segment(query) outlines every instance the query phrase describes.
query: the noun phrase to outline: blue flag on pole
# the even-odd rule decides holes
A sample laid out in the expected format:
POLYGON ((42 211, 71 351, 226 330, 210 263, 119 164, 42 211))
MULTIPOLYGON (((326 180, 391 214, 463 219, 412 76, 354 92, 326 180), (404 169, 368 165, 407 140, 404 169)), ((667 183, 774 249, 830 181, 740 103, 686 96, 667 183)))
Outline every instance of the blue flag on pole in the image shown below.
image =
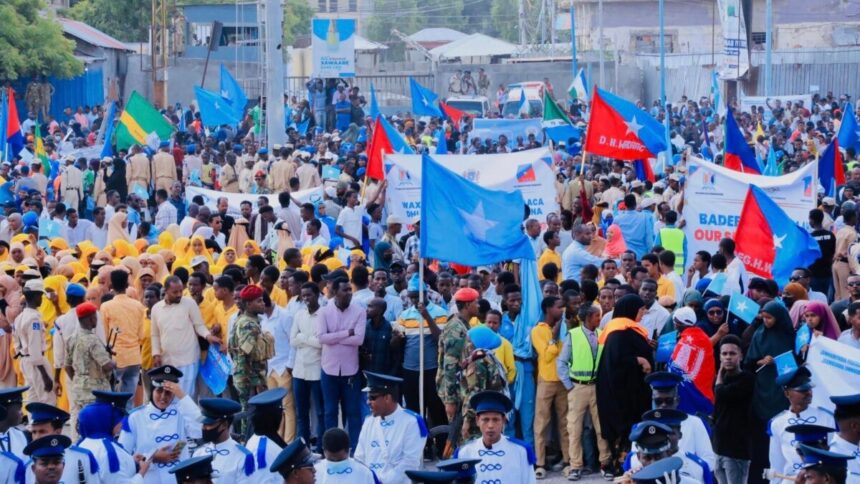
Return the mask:
POLYGON ((239 119, 230 103, 220 96, 204 89, 196 85, 194 88, 196 98, 203 123, 208 127, 224 125, 237 126, 239 123, 239 119))
POLYGON ((527 237, 520 229, 525 202, 520 191, 506 192, 484 188, 447 169, 425 154, 422 159, 422 170, 420 252, 422 257, 433 258, 469 266, 476 266, 514 259, 535 259, 535 253, 527 237), (458 239, 456 244, 451 243, 452 237, 458 239))
POLYGON ((379 107, 375 89, 373 83, 371 83, 370 88, 370 109, 369 109, 371 120, 375 120, 381 113, 379 107))
MULTIPOLYGON (((116 102, 111 102, 105 122, 106 130, 105 129, 104 145, 100 155, 102 158, 107 157, 113 157, 112 139, 114 130, 114 123, 117 109, 116 102)), ((184 121, 184 115, 179 118, 184 121)))
POLYGON ((764 170, 763 175, 768 176, 779 176, 779 165, 776 158, 776 154, 771 145, 768 151, 767 159, 764 170))
POLYGON ((412 112, 417 116, 423 116, 444 117, 437 104, 438 96, 430 90, 422 86, 414 79, 410 78, 410 86, 412 102, 412 112))
POLYGON ((202 379, 213 393, 217 395, 221 393, 226 389, 228 378, 232 373, 232 365, 228 355, 219 350, 220 345, 216 344, 212 344, 208 348, 204 362, 200 366, 199 372, 202 379))
POLYGON ((6 138, 8 118, 8 102, 5 88, 0 90, 2 92, 0 95, 0 116, 0 161, 6 161, 5 159, 7 148, 7 142, 6 138))
POLYGON ((739 292, 733 291, 730 297, 728 311, 750 325, 759 312, 760 307, 756 302, 739 292))
MULTIPOLYGON (((514 334, 512 342, 515 357, 520 358, 530 359, 535 355, 530 335, 533 328, 541 319, 541 307, 542 297, 538 277, 538 270, 536 261, 532 258, 520 260, 520 276, 522 300, 521 310, 514 322, 514 334)), ((517 399, 513 394, 512 398, 517 399)))
POLYGON ((220 96, 228 101, 235 114, 234 117, 241 120, 244 115, 244 110, 248 103, 248 99, 240 85, 230 73, 228 69, 222 64, 220 75, 220 96))
POLYGON ((842 122, 837 136, 840 146, 847 149, 849 147, 854 147, 855 150, 860 149, 860 132, 858 132, 857 122, 854 113, 854 105, 850 102, 845 105, 843 112, 842 122))
POLYGON ((812 334, 808 325, 803 322, 798 329, 796 334, 795 347, 795 354, 800 355, 803 347, 809 344, 812 338, 812 334))
POLYGON ((435 154, 448 154, 447 145, 447 141, 445 137, 445 131, 439 128, 437 138, 437 145, 435 154))
POLYGON ((658 339, 658 344, 655 357, 655 361, 658 363, 668 363, 671 359, 677 341, 678 335, 678 331, 674 331, 661 335, 658 339))
POLYGON ((710 292, 717 295, 722 295, 724 290, 725 285, 727 281, 727 277, 726 273, 722 272, 714 275, 710 283, 704 292, 710 292))

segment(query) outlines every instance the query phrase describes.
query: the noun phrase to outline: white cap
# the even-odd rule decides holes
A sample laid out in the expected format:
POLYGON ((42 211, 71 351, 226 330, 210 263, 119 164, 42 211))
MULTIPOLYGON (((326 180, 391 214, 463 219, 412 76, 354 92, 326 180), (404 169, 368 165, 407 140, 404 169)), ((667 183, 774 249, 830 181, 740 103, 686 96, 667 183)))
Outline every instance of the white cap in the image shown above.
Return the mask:
POLYGON ((833 197, 824 197, 822 200, 822 205, 831 206, 835 206, 836 203, 833 197))
POLYGON ((675 173, 673 173, 667 178, 672 181, 677 181, 679 182, 681 178, 679 174, 675 173))
POLYGON ((386 221, 386 225, 391 225, 398 224, 403 225, 403 220, 398 216, 394 214, 392 214, 387 217, 386 221))
POLYGON ((24 288, 24 292, 40 292, 44 293, 44 283, 42 279, 31 279, 26 282, 24 288))
POLYGON ((191 262, 191 266, 192 268, 200 264, 209 262, 208 261, 208 260, 205 256, 201 255, 198 255, 193 258, 191 262))
POLYGON ((695 325, 697 320, 695 311, 689 307, 682 307, 674 312, 673 316, 673 320, 678 323, 686 326, 690 326, 695 325))
POLYGON ((642 199, 642 200, 639 205, 641 209, 642 208, 648 208, 656 204, 656 199, 652 197, 646 197, 642 199))
POLYGON ((638 179, 631 182, 631 188, 639 188, 644 187, 644 184, 638 179))

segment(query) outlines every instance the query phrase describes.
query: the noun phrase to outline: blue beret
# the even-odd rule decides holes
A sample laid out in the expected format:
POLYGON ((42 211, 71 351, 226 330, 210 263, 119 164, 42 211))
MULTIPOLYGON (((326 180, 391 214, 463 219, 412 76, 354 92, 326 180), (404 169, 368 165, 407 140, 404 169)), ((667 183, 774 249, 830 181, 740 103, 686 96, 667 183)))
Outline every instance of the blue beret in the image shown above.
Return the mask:
POLYGON ((362 391, 366 392, 383 393, 389 393, 393 390, 397 389, 404 379, 389 375, 365 371, 364 374, 367 380, 367 386, 362 391))
POLYGON ((22 217, 22 222, 24 226, 34 226, 38 225, 39 215, 31 211, 27 211, 22 217))
POLYGON ((33 457, 40 457, 64 455, 66 449, 72 445, 71 439, 63 435, 59 435, 51 434, 35 440, 29 443, 24 449, 24 454, 33 457))
POLYGON ((86 293, 86 289, 82 285, 75 283, 71 283, 67 285, 65 293, 67 297, 85 297, 86 293))
POLYGON ((233 146, 233 150, 238 151, 242 151, 243 149, 243 145, 239 144, 234 144, 233 146))
POLYGON ((806 443, 822 441, 827 441, 829 432, 830 433, 837 431, 832 428, 819 425, 809 424, 799 424, 786 427, 786 431, 795 434, 795 441, 802 443, 806 443))
POLYGON ((856 456, 840 454, 801 443, 797 447, 802 456, 803 464, 803 468, 810 468, 820 466, 824 466, 841 469, 847 468, 847 462, 856 456))
POLYGON ((192 143, 193 144, 188 144, 186 147, 186 153, 189 154, 194 154, 196 150, 196 145, 192 143))
POLYGON ((513 404, 509 397, 500 392, 494 391, 482 391, 472 396, 469 402, 471 407, 475 410, 476 414, 487 412, 494 412, 506 414, 513 408, 513 404))
POLYGON ((264 155, 268 154, 268 149, 266 148, 260 148, 257 153, 259 155, 264 155))
POLYGON ((679 457, 673 456, 656 462, 649 465, 632 475, 633 482, 644 484, 665 484, 665 475, 677 475, 683 464, 683 460, 679 457))
POLYGON ((242 407, 238 402, 223 398, 207 398, 199 400, 199 405, 201 412, 200 422, 204 424, 212 424, 218 421, 230 418, 241 411, 242 407))
POLYGON ((277 387, 258 394, 248 400, 248 404, 257 407, 282 407, 283 398, 289 393, 285 388, 277 387))
POLYGON ((493 350, 502 345, 501 337, 494 331, 485 325, 479 325, 469 329, 468 334, 469 338, 476 349, 493 350))
POLYGON ((70 415, 66 412, 54 406, 39 402, 34 402, 26 405, 26 409, 29 415, 30 424, 36 424, 52 422, 64 422, 70 419, 70 415))
POLYGON ((683 380, 683 376, 670 372, 663 371, 652 373, 646 376, 645 381, 648 384, 654 389, 665 390, 676 388, 683 380))
POLYGON ((185 482, 190 480, 210 478, 213 474, 212 463, 214 455, 206 455, 191 458, 180 462, 170 469, 169 473, 176 475, 177 482, 185 482))

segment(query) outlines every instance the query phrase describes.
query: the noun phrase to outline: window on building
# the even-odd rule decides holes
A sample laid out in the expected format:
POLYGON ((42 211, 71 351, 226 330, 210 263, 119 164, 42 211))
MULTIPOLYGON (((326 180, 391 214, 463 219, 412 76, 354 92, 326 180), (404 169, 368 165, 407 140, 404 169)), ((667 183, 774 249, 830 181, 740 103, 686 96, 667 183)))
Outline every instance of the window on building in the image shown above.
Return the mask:
POLYGON ((338 4, 338 0, 329 0, 328 7, 329 5, 329 11, 332 12, 337 12, 339 11, 338 4))
POLYGON ((357 0, 349 0, 348 6, 349 12, 356 12, 357 10, 357 0))
POLYGON ((767 33, 765 32, 751 32, 751 40, 754 45, 765 45, 766 41, 767 33))
POLYGON ((327 4, 326 0, 319 0, 318 3, 318 11, 321 12, 327 12, 327 4))
MULTIPOLYGON (((640 53, 659 53, 660 46, 659 41, 660 37, 658 33, 639 33, 631 35, 631 47, 633 52, 640 53)), ((674 38, 672 34, 664 34, 666 52, 674 52, 674 38)))

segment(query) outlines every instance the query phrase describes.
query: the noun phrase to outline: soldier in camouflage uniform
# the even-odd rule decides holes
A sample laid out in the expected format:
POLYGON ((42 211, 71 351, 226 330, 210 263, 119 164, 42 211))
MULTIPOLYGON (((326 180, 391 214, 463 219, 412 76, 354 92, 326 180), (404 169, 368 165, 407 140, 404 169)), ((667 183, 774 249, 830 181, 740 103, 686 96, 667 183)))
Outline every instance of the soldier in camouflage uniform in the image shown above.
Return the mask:
POLYGON ((66 350, 63 364, 72 386, 70 396, 72 423, 76 421, 78 414, 83 407, 97 400, 91 391, 96 390, 111 391, 110 376, 115 366, 110 354, 105 346, 94 332, 97 322, 97 307, 91 303, 85 302, 80 304, 74 309, 79 322, 80 328, 69 341, 66 350))
POLYGON ((470 354, 465 353, 465 344, 470 320, 478 314, 478 303, 479 295, 476 290, 469 288, 462 288, 455 293, 454 297, 457 307, 458 313, 449 320, 439 337, 438 368, 436 380, 437 390, 444 405, 449 422, 454 421, 455 417, 460 410, 462 399, 460 382, 464 359, 470 354))
POLYGON ((260 287, 255 285, 248 285, 240 292, 240 298, 244 303, 245 309, 234 323, 228 342, 229 352, 234 364, 233 379, 242 408, 246 409, 248 399, 256 394, 266 390, 266 373, 268 359, 273 355, 273 338, 267 333, 263 333, 259 315, 265 311, 264 292, 260 287))
POLYGON ((464 441, 473 439, 482 435, 477 425, 475 411, 470 407, 469 402, 472 396, 482 391, 491 390, 507 394, 507 385, 505 369, 492 351, 501 345, 501 337, 488 327, 480 325, 469 330, 468 339, 464 351, 465 359, 460 381, 460 394, 462 405, 463 418, 462 437, 464 441))

